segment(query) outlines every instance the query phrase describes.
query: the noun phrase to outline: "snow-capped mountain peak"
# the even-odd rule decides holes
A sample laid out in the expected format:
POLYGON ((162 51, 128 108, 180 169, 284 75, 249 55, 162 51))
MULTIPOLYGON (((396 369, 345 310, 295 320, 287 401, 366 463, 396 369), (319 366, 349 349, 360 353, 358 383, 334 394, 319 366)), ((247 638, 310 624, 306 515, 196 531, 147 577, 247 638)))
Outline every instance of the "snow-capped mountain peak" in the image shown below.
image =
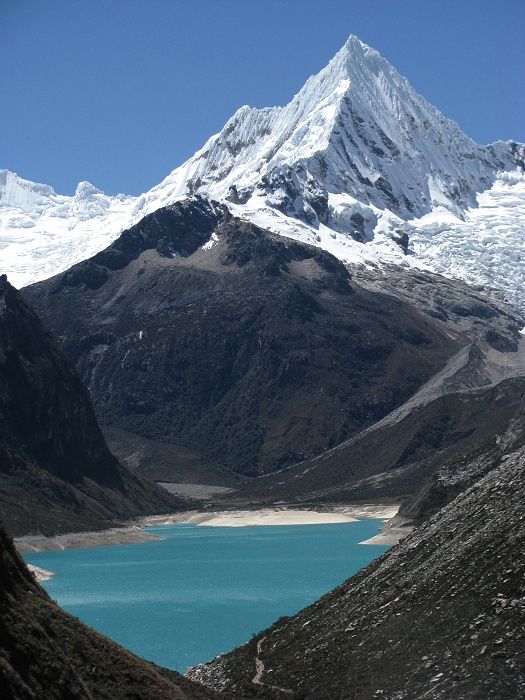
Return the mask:
MULTIPOLYGON (((476 193, 492 185, 496 170, 514 168, 515 164, 507 145, 500 143, 488 148, 480 147, 463 134, 456 123, 447 119, 414 91, 406 80, 377 52, 352 35, 347 43, 320 73, 309 78, 300 92, 283 108, 252 109, 243 107, 231 118, 220 133, 210 139, 204 148, 151 192, 150 200, 166 202, 174 197, 198 192, 244 205, 253 196, 265 196, 269 206, 309 223, 329 223, 328 193, 350 195, 360 202, 392 211, 404 218, 429 213, 437 204, 459 215, 464 207, 476 205, 476 193)), ((146 211, 152 211, 145 200, 146 211)))
MULTIPOLYGON (((58 195, 49 187, 27 182, 6 171, 0 171, 0 256, 11 263, 3 265, 15 284, 25 284, 62 269, 110 243, 121 231, 157 209, 185 197, 199 194, 227 203, 234 213, 279 233, 322 246, 343 260, 385 260, 435 269, 495 288, 499 287, 494 265, 504 260, 512 241, 525 239, 521 193, 523 184, 524 146, 513 142, 479 146, 412 89, 409 83, 377 52, 352 35, 327 66, 309 79, 287 106, 256 109, 244 105, 195 155, 142 197, 108 197, 88 183, 80 183, 74 198, 58 195), (503 206, 501 217, 511 225, 512 235, 495 236, 476 263, 467 249, 470 220, 481 226, 480 212, 494 190, 503 206), (461 244, 453 243, 456 231, 461 231, 461 244), (454 254, 443 254, 449 243, 454 254), (443 270, 443 259, 451 261, 443 270)), ((515 291, 509 293, 508 282, 499 285, 513 300, 525 305, 523 266, 517 266, 515 291)))

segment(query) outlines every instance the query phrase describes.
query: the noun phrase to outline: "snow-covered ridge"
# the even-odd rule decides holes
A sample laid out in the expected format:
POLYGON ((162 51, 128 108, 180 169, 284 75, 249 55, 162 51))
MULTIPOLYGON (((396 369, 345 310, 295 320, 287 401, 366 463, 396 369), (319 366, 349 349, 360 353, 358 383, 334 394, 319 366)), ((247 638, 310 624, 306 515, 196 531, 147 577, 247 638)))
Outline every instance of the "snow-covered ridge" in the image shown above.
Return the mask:
POLYGON ((525 290, 521 258, 525 236, 524 146, 513 142, 479 146, 413 90, 407 81, 374 50, 352 37, 321 72, 311 78, 287 106, 261 109, 243 107, 195 155, 142 197, 108 197, 88 183, 80 183, 74 198, 56 194, 52 188, 27 181, 7 171, 0 171, 0 272, 7 272, 11 281, 18 287, 54 274, 106 247, 123 230, 158 208, 197 193, 228 203, 233 212, 279 233, 322 246, 346 261, 396 262, 435 270, 500 292, 525 310, 525 290))
POLYGON ((252 196, 264 195, 273 207, 308 221, 326 218, 325 204, 328 192, 351 195, 362 202, 393 211, 405 218, 430 212, 436 203, 459 214, 464 207, 476 204, 476 193, 490 187, 497 171, 516 168, 516 160, 509 145, 502 142, 482 148, 463 134, 456 123, 448 120, 414 91, 403 77, 373 50, 352 37, 324 70, 309 79, 303 88, 286 107, 260 110, 243 107, 228 122, 220 133, 210 139, 203 149, 144 197, 144 209, 149 212, 151 203, 192 192, 203 191, 216 198, 245 202, 252 196))
POLYGON ((19 287, 51 276, 68 268, 72 265, 95 254, 106 247, 128 226, 131 219, 130 213, 136 198, 121 195, 109 197, 88 182, 80 183, 73 197, 58 194, 49 186, 25 180, 6 170, 0 170, 0 270, 8 275, 10 282, 19 287))

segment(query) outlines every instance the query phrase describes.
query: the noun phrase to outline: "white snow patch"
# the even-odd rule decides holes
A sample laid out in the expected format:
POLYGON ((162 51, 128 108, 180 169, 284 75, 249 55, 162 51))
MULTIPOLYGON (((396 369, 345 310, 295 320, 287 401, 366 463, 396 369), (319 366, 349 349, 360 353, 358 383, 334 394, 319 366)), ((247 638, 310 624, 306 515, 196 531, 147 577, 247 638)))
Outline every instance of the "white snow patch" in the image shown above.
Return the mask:
POLYGON ((202 247, 203 250, 209 250, 217 243, 218 243, 219 239, 216 233, 214 232, 213 232, 210 238, 202 247))

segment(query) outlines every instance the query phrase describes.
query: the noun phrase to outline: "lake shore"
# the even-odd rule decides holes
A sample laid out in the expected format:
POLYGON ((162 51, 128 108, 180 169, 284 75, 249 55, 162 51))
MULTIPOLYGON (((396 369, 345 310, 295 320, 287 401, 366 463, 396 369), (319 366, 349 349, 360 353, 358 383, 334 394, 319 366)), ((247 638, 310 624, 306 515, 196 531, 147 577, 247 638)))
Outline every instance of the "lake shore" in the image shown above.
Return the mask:
POLYGON ((48 537, 41 535, 31 535, 14 538, 14 544, 18 551, 22 553, 62 550, 111 546, 127 544, 134 544, 162 538, 146 531, 134 524, 129 526, 112 528, 107 530, 82 532, 64 534, 48 537))
POLYGON ((38 582, 43 582, 51 580, 55 573, 37 566, 30 564, 25 564, 29 570, 33 575, 38 582))
MULTIPOLYGON (((317 509, 305 509, 281 507, 271 507, 249 510, 215 511, 211 512, 193 511, 145 517, 135 521, 126 526, 99 531, 72 533, 47 537, 39 535, 14 538, 15 547, 22 553, 134 544, 162 538, 148 531, 146 527, 168 524, 192 524, 211 527, 228 527, 325 524, 351 522, 364 518, 371 518, 389 520, 397 514, 399 505, 365 505, 355 506, 349 505, 317 509)), ((381 540, 382 535, 378 535, 371 544, 392 544, 381 540)))
POLYGON ((269 507, 257 509, 229 510, 204 512, 194 511, 179 513, 169 516, 152 516, 143 519, 140 524, 144 527, 165 524, 193 524, 210 527, 280 526, 301 525, 315 525, 335 523, 353 522, 363 518, 371 518, 388 520, 394 517, 399 509, 399 505, 376 505, 350 506, 336 506, 320 509, 305 509, 285 507, 269 507))

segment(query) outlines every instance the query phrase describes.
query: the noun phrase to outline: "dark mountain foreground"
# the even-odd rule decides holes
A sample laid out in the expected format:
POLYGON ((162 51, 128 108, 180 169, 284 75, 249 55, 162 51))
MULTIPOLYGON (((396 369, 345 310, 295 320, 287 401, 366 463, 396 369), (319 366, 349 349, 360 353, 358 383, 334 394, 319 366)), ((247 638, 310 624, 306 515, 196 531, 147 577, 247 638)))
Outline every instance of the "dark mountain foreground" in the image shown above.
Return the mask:
POLYGON ((11 536, 30 534, 52 535, 56 533, 107 528, 115 525, 114 520, 152 513, 169 512, 180 508, 183 503, 154 484, 143 479, 119 463, 109 451, 97 423, 88 393, 70 361, 55 343, 17 291, 1 276, 0 281, 0 513, 11 536))
POLYGON ((212 690, 201 688, 178 674, 145 661, 88 627, 59 608, 35 581, 16 551, 1 522, 0 524, 0 697, 4 700, 179 700, 189 699, 202 700, 218 697, 212 690))
POLYGON ((112 450, 135 470, 156 480, 236 487, 227 498, 251 502, 354 502, 404 498, 413 493, 451 454, 498 432, 519 407, 524 384, 519 331, 525 322, 507 305, 453 281, 434 275, 395 268, 354 267, 350 270, 326 251, 272 234, 233 216, 221 205, 197 197, 156 211, 127 231, 106 250, 47 281, 26 288, 22 291, 69 355, 88 389, 112 450))
MULTIPOLYGON (((506 700, 525 697, 525 523, 523 507, 525 492, 525 446, 500 457, 497 466, 471 488, 464 491, 399 544, 348 581, 293 618, 284 618, 242 647, 190 672, 190 676, 240 697, 333 699, 396 698, 492 698, 506 700)), ((471 461, 465 459, 459 472, 466 478, 479 468, 480 454, 471 461)), ((523 443, 524 415, 511 431, 523 443)))
MULTIPOLYGON (((525 549, 523 515, 525 453, 521 319, 507 307, 457 283, 427 274, 356 268, 352 274, 328 253, 267 233, 202 199, 161 210, 125 233, 109 249, 52 280, 25 290, 77 365, 114 442, 120 444, 130 464, 157 479, 234 486, 234 498, 309 502, 404 497, 400 518, 422 524, 411 536, 356 576, 293 618, 283 619, 242 647, 190 673, 227 697, 368 698, 514 698, 525 694, 524 646, 525 549)), ((33 312, 3 277, 0 281, 0 506, 13 534, 61 532, 106 527, 115 519, 176 509, 182 503, 125 468, 110 453, 98 428, 87 390, 33 312)), ((1 697, 199 697, 199 688, 122 650, 55 607, 28 574, 1 532, 1 697)))

